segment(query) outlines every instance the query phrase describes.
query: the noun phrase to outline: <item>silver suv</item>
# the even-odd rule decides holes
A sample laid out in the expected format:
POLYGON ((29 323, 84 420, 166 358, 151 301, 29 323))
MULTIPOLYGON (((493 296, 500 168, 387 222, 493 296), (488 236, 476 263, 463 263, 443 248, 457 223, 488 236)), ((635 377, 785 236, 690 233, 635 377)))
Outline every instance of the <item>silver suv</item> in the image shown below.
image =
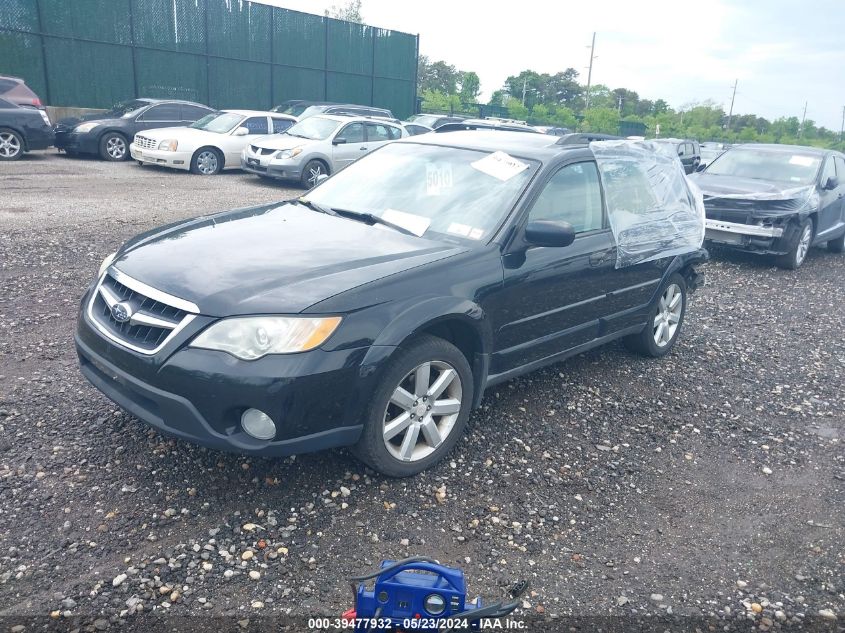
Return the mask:
POLYGON ((304 188, 312 188, 321 176, 335 173, 381 145, 409 135, 400 124, 378 118, 340 115, 316 115, 300 121, 282 134, 259 137, 246 146, 241 155, 241 166, 243 170, 265 177, 299 181, 304 188))

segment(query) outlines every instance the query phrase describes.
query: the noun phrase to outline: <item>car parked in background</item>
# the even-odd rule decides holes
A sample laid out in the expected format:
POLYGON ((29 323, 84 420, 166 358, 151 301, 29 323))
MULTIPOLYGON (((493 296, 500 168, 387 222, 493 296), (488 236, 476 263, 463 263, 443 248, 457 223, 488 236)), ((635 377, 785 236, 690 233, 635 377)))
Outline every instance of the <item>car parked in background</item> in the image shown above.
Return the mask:
POLYGON ((701 170, 709 164, 730 147, 730 145, 726 143, 705 142, 700 144, 700 153, 701 159, 697 170, 701 170))
POLYGON ((45 110, 20 105, 10 102, 4 98, 0 98, 0 161, 10 161, 20 159, 25 152, 47 148, 54 144, 54 136, 51 123, 45 110))
POLYGON ((419 124, 415 123, 411 123, 405 122, 403 125, 404 129, 412 136, 429 133, 433 131, 433 129, 424 125, 419 124))
POLYGON ((564 127, 548 126, 533 126, 542 133, 554 136, 564 136, 571 133, 570 129, 564 127))
POLYGON ((325 104, 323 105, 313 105, 304 110, 297 119, 300 120, 320 114, 328 114, 358 116, 383 118, 394 121, 398 121, 390 109, 352 104, 325 104))
POLYGON ((16 77, 4 75, 0 75, 0 98, 15 105, 28 106, 39 108, 43 107, 42 103, 37 94, 28 87, 23 79, 16 77))
POLYGON ((63 119, 55 126, 56 140, 56 147, 70 155, 83 154, 95 154, 108 161, 121 161, 129 159, 129 146, 136 133, 146 130, 167 127, 184 126, 200 119, 216 111, 208 106, 187 101, 144 98, 139 98, 119 103, 106 112, 86 115, 80 119, 76 118, 63 119))
POLYGON ((493 130, 522 132, 536 134, 541 134, 537 129, 522 122, 514 122, 506 120, 496 119, 466 119, 456 122, 444 123, 434 130, 437 133, 444 133, 457 131, 480 130, 493 130))
POLYGON ((244 147, 240 160, 240 168, 264 177, 298 181, 305 188, 313 187, 322 176, 334 174, 371 151, 391 141, 408 136, 402 125, 385 120, 359 116, 335 115, 319 115, 300 120, 282 135, 254 139, 244 147))
POLYGON ((663 145, 671 146, 678 156, 682 164, 686 174, 691 174, 697 169, 701 161, 700 145, 697 141, 680 139, 667 138, 665 139, 652 139, 656 142, 663 145))
POLYGON ((703 192, 706 212, 706 238, 712 243, 765 255, 774 255, 776 263, 783 268, 796 269, 802 265, 811 246, 826 243, 829 251, 841 253, 845 248, 845 155, 839 152, 808 147, 770 144, 750 144, 731 147, 692 178, 703 192))
POLYGON ((138 133, 130 147, 131 157, 143 165, 156 165, 190 171, 196 174, 213 175, 225 169, 240 169, 240 155, 245 146, 259 138, 269 134, 280 134, 294 124, 296 119, 289 115, 263 111, 241 110, 224 110, 210 114, 187 127, 153 129, 138 133))
MULTIPOLYGON (((701 283, 695 266, 708 258, 700 244, 619 266, 609 217, 615 197, 603 194, 600 164, 589 147, 560 145, 546 135, 471 131, 413 137, 383 146, 317 186, 306 197, 187 220, 134 238, 106 259, 82 299, 75 340, 82 373, 97 388, 123 408, 163 432, 213 448, 270 457, 348 445, 365 464, 388 476, 410 476, 436 464, 455 447, 487 388, 619 338, 645 356, 665 357, 680 337, 689 293, 701 283)), ((621 148, 625 168, 612 171, 612 191, 642 188, 646 166, 638 169, 621 148)), ((694 208, 694 197, 682 176, 670 211, 694 208)), ((326 127, 332 119, 318 116, 298 123, 320 122, 326 127)), ((696 213, 695 235, 703 234, 703 218, 696 213)), ((661 222, 662 229, 679 235, 679 226, 661 222)))
POLYGON ((459 123, 470 118, 470 117, 459 115, 446 115, 421 113, 413 115, 407 119, 407 122, 428 127, 432 129, 436 129, 441 126, 448 123, 459 123))

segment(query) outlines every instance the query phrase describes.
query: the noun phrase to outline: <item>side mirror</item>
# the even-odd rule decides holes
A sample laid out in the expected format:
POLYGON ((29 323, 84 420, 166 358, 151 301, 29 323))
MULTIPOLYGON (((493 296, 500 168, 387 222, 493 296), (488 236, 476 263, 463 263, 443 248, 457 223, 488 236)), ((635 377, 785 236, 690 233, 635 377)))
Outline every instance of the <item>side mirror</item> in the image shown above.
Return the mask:
POLYGON ((235 136, 245 136, 250 134, 250 132, 248 128, 244 127, 240 127, 235 130, 234 135, 235 136))
POLYGON ((345 144, 347 143, 347 139, 343 138, 336 138, 332 140, 332 145, 336 145, 345 144))
POLYGON ((839 186, 838 178, 834 177, 829 177, 823 185, 822 189, 828 191, 835 189, 839 186))
POLYGON ((575 238, 575 231, 573 226, 567 222, 557 221, 540 220, 527 223, 524 231, 525 241, 534 246, 551 247, 564 247, 572 244, 575 238))
POLYGON ((702 172, 707 166, 707 164, 703 163, 699 163, 697 167, 695 169, 696 172, 702 172))

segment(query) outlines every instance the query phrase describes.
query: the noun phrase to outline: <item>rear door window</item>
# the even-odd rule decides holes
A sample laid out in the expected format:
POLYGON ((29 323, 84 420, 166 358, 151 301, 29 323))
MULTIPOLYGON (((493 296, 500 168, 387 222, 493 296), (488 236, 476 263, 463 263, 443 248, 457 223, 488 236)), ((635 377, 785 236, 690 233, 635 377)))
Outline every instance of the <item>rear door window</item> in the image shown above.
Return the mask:
POLYGON ((248 118, 238 127, 246 127, 249 131, 250 134, 270 134, 267 116, 257 116, 248 118))
POLYGON ((272 133, 277 134, 281 133, 287 130, 295 122, 287 119, 277 118, 271 118, 273 128, 272 133))
POLYGON ((196 121, 213 112, 213 110, 197 106, 182 104, 181 107, 181 121, 196 121))
POLYGON ((146 122, 174 122, 181 121, 181 113, 179 104, 161 104, 150 107, 142 116, 142 120, 146 122))
MULTIPOLYGON (((394 128, 385 124, 367 123, 366 126, 368 142, 386 142, 400 137, 398 136, 394 136, 394 128)), ((397 129, 397 134, 402 135, 400 134, 397 129)))

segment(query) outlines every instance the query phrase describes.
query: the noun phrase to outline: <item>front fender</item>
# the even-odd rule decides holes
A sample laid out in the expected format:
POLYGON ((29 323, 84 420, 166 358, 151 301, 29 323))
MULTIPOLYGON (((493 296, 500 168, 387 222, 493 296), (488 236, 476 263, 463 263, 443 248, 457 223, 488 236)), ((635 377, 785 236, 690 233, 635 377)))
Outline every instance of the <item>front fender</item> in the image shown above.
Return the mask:
POLYGON ((454 297, 432 297, 413 304, 406 307, 394 317, 390 323, 381 331, 373 345, 398 346, 411 336, 439 323, 454 320, 470 326, 478 335, 479 350, 483 353, 489 352, 492 346, 492 328, 489 318, 481 307, 471 300, 454 297))

